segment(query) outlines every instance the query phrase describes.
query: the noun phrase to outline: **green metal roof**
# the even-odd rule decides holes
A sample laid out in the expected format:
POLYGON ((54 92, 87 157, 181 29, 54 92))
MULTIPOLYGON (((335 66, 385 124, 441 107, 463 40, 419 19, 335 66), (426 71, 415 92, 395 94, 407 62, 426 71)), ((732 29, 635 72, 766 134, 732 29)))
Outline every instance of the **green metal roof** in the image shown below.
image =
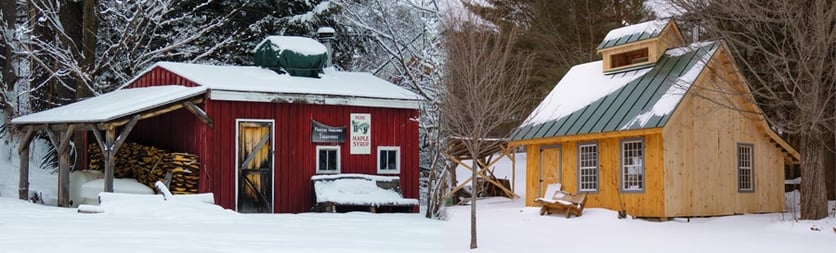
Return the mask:
POLYGON ((574 135, 663 127, 667 122, 682 98, 702 71, 719 46, 720 42, 704 42, 668 50, 654 65, 647 68, 615 73, 602 73, 600 68, 596 72, 591 68, 580 65, 573 67, 555 88, 529 117, 523 125, 512 132, 511 140, 523 140, 574 135), (601 94, 600 97, 586 104, 576 105, 571 104, 581 93, 601 94), (620 84, 618 78, 627 78, 626 84, 620 84), (567 108, 580 108, 569 112, 561 113, 567 108), (604 89, 601 91, 588 92, 588 89, 604 89), (611 80, 617 83, 612 85, 605 83, 611 80), (593 76, 582 79, 578 76, 593 76))
POLYGON ((638 41, 655 38, 659 36, 664 28, 672 21, 669 20, 655 20, 623 27, 611 30, 597 48, 599 50, 622 45, 638 41))

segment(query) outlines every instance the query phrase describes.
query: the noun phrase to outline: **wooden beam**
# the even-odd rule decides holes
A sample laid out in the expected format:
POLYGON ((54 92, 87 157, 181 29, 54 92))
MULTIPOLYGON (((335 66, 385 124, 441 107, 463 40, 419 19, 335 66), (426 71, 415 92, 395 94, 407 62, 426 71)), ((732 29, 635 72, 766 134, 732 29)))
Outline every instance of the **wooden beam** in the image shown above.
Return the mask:
POLYGON ((111 144, 111 148, 113 151, 113 153, 116 153, 125 141, 126 141, 127 137, 138 122, 139 118, 140 120, 140 115, 135 115, 122 130, 115 142, 111 144))
POLYGON ((557 143, 581 140, 599 139, 632 136, 639 136, 655 134, 661 134, 663 128, 649 128, 647 129, 642 129, 622 131, 585 134, 581 135, 559 136, 544 138, 521 140, 508 142, 510 146, 515 146, 536 144, 557 143))
POLYGON ((27 200, 29 197, 29 166, 30 144, 33 136, 34 130, 34 126, 25 126, 26 131, 21 140, 17 149, 19 157, 19 198, 22 200, 27 200))
MULTIPOLYGON (((490 168, 488 167, 483 167, 477 171, 477 177, 481 177, 490 183, 498 187, 510 196, 519 198, 520 196, 516 194, 494 180, 493 180, 485 175, 484 172, 490 168)), ((452 156, 448 156, 448 158, 457 163, 461 165, 467 169, 473 171, 474 169, 470 166, 465 164, 460 160, 452 156)), ((474 180, 472 177, 466 180, 458 186, 452 191, 448 193, 448 196, 454 192, 464 187, 467 182, 474 180)), ((481 161, 476 160, 480 166, 485 164, 481 161)), ((494 165, 498 159, 493 162, 488 164, 494 165)), ((474 191, 472 194, 476 194, 474 191)))
POLYGON ((187 101, 182 104, 184 104, 186 109, 197 116, 203 123, 207 124, 210 128, 213 127, 213 119, 204 111, 199 107, 190 101, 187 101))

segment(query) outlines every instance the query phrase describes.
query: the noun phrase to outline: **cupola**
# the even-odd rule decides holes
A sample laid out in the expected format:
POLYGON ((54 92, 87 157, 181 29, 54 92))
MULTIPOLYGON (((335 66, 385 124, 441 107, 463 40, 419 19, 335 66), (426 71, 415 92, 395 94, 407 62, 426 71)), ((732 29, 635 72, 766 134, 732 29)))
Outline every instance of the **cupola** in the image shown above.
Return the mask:
POLYGON ((678 28, 673 20, 655 20, 619 28, 610 31, 599 45, 597 49, 598 54, 602 55, 603 61, 603 72, 608 73, 618 72, 654 64, 664 53, 667 49, 682 46, 685 42, 678 28))

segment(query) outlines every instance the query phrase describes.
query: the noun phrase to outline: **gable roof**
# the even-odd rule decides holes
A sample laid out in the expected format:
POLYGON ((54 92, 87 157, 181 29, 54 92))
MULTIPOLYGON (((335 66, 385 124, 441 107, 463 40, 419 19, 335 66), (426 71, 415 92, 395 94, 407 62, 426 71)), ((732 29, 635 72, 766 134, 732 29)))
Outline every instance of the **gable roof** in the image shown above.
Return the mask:
POLYGON ((668 24, 673 22, 670 20, 654 20, 614 29, 609 32, 596 49, 599 50, 618 46, 638 41, 659 37, 661 33, 668 24))
POLYGON ((75 123, 102 123, 123 118, 138 113, 180 102, 202 95, 206 92, 206 87, 164 86, 127 89, 122 89, 62 106, 31 114, 22 116, 12 119, 12 124, 52 124, 75 123))
POLYGON ((186 79, 198 85, 209 89, 209 98, 215 100, 268 102, 283 101, 290 103, 307 103, 380 107, 418 109, 423 98, 412 92, 366 72, 350 72, 338 71, 327 68, 320 78, 300 77, 277 73, 271 70, 255 66, 222 66, 198 64, 167 62, 158 62, 147 69, 126 83, 124 87, 134 82, 156 68, 160 68, 186 79))
POLYGON ((601 61, 578 65, 573 67, 529 116, 522 125, 511 134, 511 140, 521 140, 573 135, 663 127, 667 122, 683 97, 720 46, 719 42, 699 42, 684 47, 669 49, 654 65, 639 69, 615 73, 601 73, 601 61))

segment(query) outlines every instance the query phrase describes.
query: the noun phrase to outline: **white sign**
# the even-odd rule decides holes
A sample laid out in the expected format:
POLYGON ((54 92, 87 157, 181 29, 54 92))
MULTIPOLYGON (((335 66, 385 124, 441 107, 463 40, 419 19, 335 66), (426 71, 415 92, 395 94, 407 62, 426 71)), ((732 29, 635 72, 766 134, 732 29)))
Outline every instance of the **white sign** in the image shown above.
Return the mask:
POLYGON ((351 120, 350 145, 350 154, 371 154, 371 115, 369 114, 352 113, 350 116, 351 120))

